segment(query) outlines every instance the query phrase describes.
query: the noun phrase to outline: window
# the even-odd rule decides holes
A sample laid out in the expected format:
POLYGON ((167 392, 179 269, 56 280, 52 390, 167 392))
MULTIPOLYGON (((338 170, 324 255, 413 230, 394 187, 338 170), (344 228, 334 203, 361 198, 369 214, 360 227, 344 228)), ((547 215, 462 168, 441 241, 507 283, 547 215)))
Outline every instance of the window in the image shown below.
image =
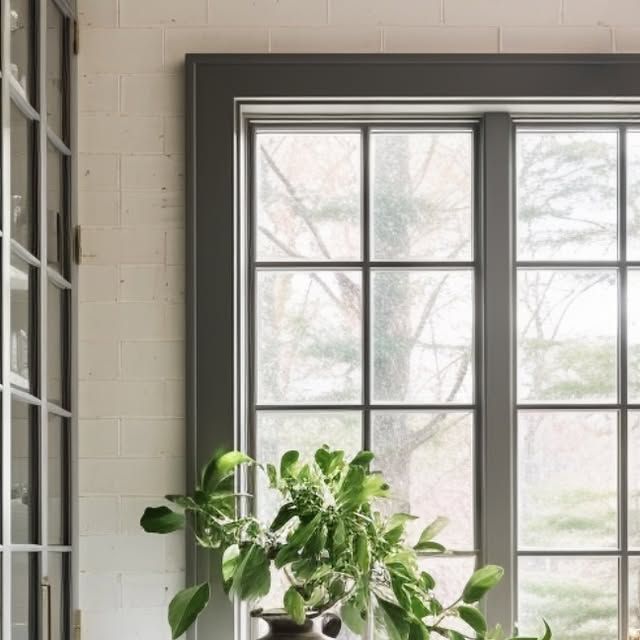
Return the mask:
POLYGON ((71 473, 72 456, 71 309, 73 269, 71 263, 71 135, 69 106, 71 83, 70 36, 73 13, 66 0, 13 0, 2 4, 2 51, 9 55, 3 58, 0 85, 2 100, 2 217, 1 232, 2 324, 0 389, 2 396, 0 570, 0 637, 24 640, 46 637, 63 640, 71 636, 72 568, 71 473))
MULTIPOLYGON (((625 75, 633 66, 577 58, 493 59, 409 57, 390 65, 375 57, 299 57, 269 61, 259 57, 192 56, 189 89, 194 101, 190 124, 190 306, 190 420, 194 427, 192 474, 214 444, 235 444, 266 460, 294 447, 309 452, 324 442, 353 452, 364 446, 374 451, 394 490, 388 509, 411 511, 425 521, 442 514, 452 519, 441 539, 454 553, 424 560, 441 583, 440 593, 453 595, 476 562, 504 565, 505 580, 486 605, 490 620, 529 635, 540 616, 547 617, 559 639, 637 640, 640 635, 640 407, 636 363, 640 332, 640 246, 638 220, 640 173, 640 128, 632 112, 610 101, 626 93, 625 75), (618 79, 593 100, 594 86, 615 69, 618 79), (217 429, 207 429, 202 419, 217 420, 217 429), (303 79, 298 72, 301 61, 309 65, 303 79), (230 303, 234 316, 219 314, 230 303)), ((266 487, 257 482, 255 507, 261 514, 273 509, 266 487)), ((245 638, 252 632, 220 606, 215 612, 245 638)), ((194 556, 190 568, 195 577, 203 569, 194 556)))

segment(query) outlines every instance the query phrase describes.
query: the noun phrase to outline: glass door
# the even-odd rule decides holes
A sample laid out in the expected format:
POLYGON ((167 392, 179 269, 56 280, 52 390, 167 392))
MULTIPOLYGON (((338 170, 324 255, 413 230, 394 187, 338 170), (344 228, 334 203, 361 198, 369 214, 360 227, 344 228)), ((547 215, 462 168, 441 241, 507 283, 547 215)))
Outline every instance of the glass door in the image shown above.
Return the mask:
POLYGON ((0 275, 2 280, 1 316, 2 474, 0 551, 1 561, 1 638, 17 640, 70 638, 71 627, 71 519, 70 515, 72 398, 71 393, 71 308, 72 290, 70 186, 71 182, 70 63, 73 10, 66 0, 2 0, 1 64, 2 120, 2 214, 0 275))

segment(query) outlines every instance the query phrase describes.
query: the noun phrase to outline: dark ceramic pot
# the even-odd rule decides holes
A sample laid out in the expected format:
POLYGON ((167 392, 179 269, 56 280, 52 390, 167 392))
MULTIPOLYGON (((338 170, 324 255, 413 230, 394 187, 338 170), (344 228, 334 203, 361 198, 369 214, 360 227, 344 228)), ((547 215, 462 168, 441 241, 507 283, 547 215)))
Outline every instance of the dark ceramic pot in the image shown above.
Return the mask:
POLYGON ((260 618, 268 624, 269 629, 266 635, 262 636, 259 640, 327 640, 337 637, 341 627, 341 622, 339 617, 331 613, 327 613, 315 618, 308 617, 303 624, 296 623, 282 610, 252 611, 252 616, 260 618))

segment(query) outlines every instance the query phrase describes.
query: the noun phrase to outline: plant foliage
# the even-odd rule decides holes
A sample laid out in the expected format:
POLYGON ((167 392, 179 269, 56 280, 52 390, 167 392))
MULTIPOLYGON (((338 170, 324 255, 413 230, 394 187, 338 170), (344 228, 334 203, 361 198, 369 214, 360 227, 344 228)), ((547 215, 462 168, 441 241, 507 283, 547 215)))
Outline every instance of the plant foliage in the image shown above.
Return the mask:
MULTIPOLYGON (((283 607, 296 623, 337 607, 345 624, 356 634, 362 634, 369 616, 384 629, 390 640, 428 640, 432 638, 495 640, 502 637, 499 629, 490 629, 476 603, 502 579, 502 568, 490 565, 480 568, 470 577, 460 597, 452 603, 441 603, 434 593, 435 579, 418 565, 418 554, 445 553, 445 548, 433 540, 447 523, 442 517, 427 526, 412 547, 405 541, 405 525, 416 517, 402 512, 385 518, 374 508, 377 500, 389 497, 390 488, 381 474, 370 470, 373 453, 361 452, 348 462, 343 451, 324 446, 316 451, 313 460, 301 461, 298 451, 285 452, 278 467, 272 464, 257 467, 266 473, 270 487, 281 495, 281 507, 271 523, 263 523, 251 515, 242 515, 237 506, 239 496, 234 490, 234 474, 238 466, 254 464, 244 453, 217 451, 203 470, 198 486, 191 496, 166 496, 178 511, 163 507, 147 507, 141 519, 141 526, 150 533, 169 533, 189 523, 201 547, 222 550, 222 572, 224 591, 243 600, 256 601, 270 592, 272 569, 282 570, 290 583, 283 600, 283 607)), ((209 585, 205 583, 179 592, 168 607, 173 639, 181 635, 195 620, 209 600, 209 585)), ((544 640, 552 638, 545 622, 544 640)))

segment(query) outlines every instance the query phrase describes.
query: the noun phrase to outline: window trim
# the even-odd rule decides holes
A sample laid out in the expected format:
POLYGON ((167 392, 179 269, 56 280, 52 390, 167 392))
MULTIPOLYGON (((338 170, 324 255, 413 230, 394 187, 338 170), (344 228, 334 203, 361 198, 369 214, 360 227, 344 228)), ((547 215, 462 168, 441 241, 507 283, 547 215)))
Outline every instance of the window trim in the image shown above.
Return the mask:
MULTIPOLYGON (((514 292, 513 174, 492 169, 513 159, 514 141, 513 117, 542 113, 607 120, 624 114, 634 119, 640 111, 640 55, 273 55, 188 54, 186 59, 187 81, 187 221, 186 236, 187 360, 186 364, 187 482, 190 487, 210 451, 220 445, 243 447, 247 443, 238 425, 245 423, 246 406, 240 392, 247 368, 238 346, 246 330, 241 324, 244 304, 237 291, 244 277, 246 256, 240 242, 243 232, 240 212, 246 204, 243 178, 248 163, 244 151, 250 113, 268 119, 270 113, 315 114, 334 110, 336 120, 349 109, 367 113, 383 103, 408 119, 418 111, 445 118, 455 114, 482 114, 480 142, 484 168, 479 185, 485 228, 478 258, 484 263, 483 280, 501 278, 505 287, 484 288, 483 325, 477 328, 484 336, 484 388, 504 388, 504 395, 478 398, 485 417, 480 423, 502 425, 482 433, 485 476, 481 496, 493 491, 502 497, 482 504, 482 561, 504 565, 508 577, 491 597, 487 609, 489 619, 512 629, 515 616, 513 592, 515 475, 513 449, 515 411, 513 322, 515 317, 514 292), (481 143, 491 136, 490 147, 481 143)), ((230 606, 214 579, 213 603, 190 637, 215 629, 230 636, 244 627, 241 606, 230 606)), ((210 575, 204 553, 187 540, 187 572, 189 580, 201 581, 210 575)))

